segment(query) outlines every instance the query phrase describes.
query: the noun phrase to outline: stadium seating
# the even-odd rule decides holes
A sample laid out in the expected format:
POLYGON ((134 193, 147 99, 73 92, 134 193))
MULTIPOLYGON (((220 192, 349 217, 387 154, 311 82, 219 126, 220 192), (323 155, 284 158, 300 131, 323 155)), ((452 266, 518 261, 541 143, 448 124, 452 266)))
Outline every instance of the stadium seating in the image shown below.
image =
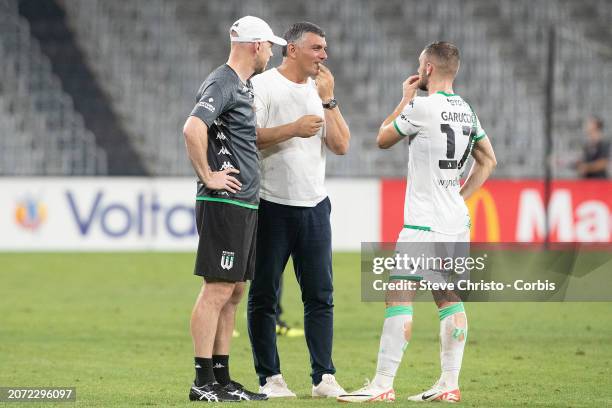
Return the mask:
MULTIPOLYGON (((560 0, 493 2, 482 0, 443 0, 431 3, 414 0, 338 0, 291 4, 281 0, 225 0, 221 1, 165 0, 55 0, 65 8, 70 26, 101 88, 105 91, 151 175, 192 175, 185 153, 180 129, 194 102, 196 90, 209 71, 226 61, 229 45, 226 32, 230 23, 242 15, 253 14, 268 20, 276 32, 282 32, 294 21, 307 20, 320 24, 327 32, 329 47, 329 65, 336 77, 336 95, 353 134, 350 152, 345 157, 328 156, 328 174, 334 176, 404 176, 408 148, 406 144, 382 152, 374 145, 378 126, 399 100, 402 80, 416 71, 419 51, 432 40, 445 39, 457 43, 462 51, 462 67, 454 89, 471 103, 493 141, 498 158, 497 177, 542 177, 546 160, 551 160, 557 177, 576 177, 572 165, 583 141, 582 121, 589 113, 607 118, 611 116, 612 45, 612 7, 607 0, 560 0), (551 25, 557 28, 554 121, 554 152, 546 159, 544 139, 548 36, 551 25)), ((60 87, 28 31, 27 23, 15 13, 17 0, 0 0, 13 28, 4 25, 0 46, 7 48, 8 61, 22 61, 18 64, 0 63, 0 70, 21 79, 1 88, 0 115, 9 116, 6 105, 19 93, 20 103, 29 106, 1 126, 20 133, 22 142, 9 142, 4 132, 0 137, 1 146, 42 146, 41 130, 58 123, 57 117, 73 125, 43 132, 49 140, 78 139, 66 153, 58 141, 38 152, 63 158, 64 167, 48 168, 48 161, 30 169, 12 166, 16 174, 52 173, 83 174, 101 171, 101 159, 97 159, 95 171, 87 159, 81 165, 69 158, 88 150, 96 158, 102 157, 97 146, 90 146, 94 140, 70 105, 72 100, 60 87), (50 100, 35 120, 24 120, 37 100, 50 100), (18 88, 14 83, 29 82, 29 87, 18 88)), ((280 63, 280 50, 269 65, 280 63)))
POLYGON ((160 0, 123 2, 94 0, 90 1, 66 0, 64 4, 73 28, 103 87, 111 97, 147 167, 150 175, 181 175, 190 174, 190 168, 185 156, 181 130, 186 116, 194 104, 195 91, 211 67, 206 61, 198 58, 195 45, 180 26, 175 16, 173 3, 160 0))
POLYGON ((92 134, 84 127, 82 118, 74 109, 70 96, 63 92, 61 85, 52 72, 48 59, 41 51, 37 41, 30 36, 28 23, 18 16, 16 0, 0 0, 0 51, 3 59, 0 65, 0 122, 2 126, 0 136, 0 174, 5 175, 32 175, 37 174, 60 175, 90 175, 106 173, 106 163, 105 152, 97 148, 92 134))

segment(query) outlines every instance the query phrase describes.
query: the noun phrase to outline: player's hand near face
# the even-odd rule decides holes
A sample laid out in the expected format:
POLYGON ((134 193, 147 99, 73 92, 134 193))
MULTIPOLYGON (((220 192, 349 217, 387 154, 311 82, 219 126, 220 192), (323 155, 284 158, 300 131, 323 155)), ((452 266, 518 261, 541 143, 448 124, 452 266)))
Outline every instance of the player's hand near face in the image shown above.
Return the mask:
MULTIPOLYGON (((340 108, 337 106, 331 109, 324 109, 324 115, 326 128, 324 141, 329 150, 338 155, 343 155, 347 153, 349 148, 350 132, 349 128, 340 112, 340 108)), ((319 64, 319 71, 315 79, 319 96, 325 105, 334 99, 334 78, 330 70, 322 64, 319 64)))
POLYGON ((202 180, 206 187, 207 188, 213 190, 225 190, 232 193, 235 193, 240 190, 242 185, 240 181, 230 174, 237 174, 241 172, 237 169, 233 168, 229 168, 224 170, 213 172, 209 171, 208 175, 205 180, 202 180))
POLYGON ((417 73, 417 75, 413 75, 409 77, 403 82, 402 87, 402 99, 406 101, 406 102, 410 102, 415 96, 418 88, 418 84, 420 77, 417 73))
POLYGON ((324 120, 320 116, 314 115, 305 115, 294 122, 295 129, 294 134, 296 137, 307 138, 314 136, 321 129, 324 124, 324 120))
POLYGON ((329 100, 333 99, 334 95, 334 78, 331 72, 327 67, 322 64, 319 64, 319 73, 316 75, 315 80, 318 92, 321 99, 324 103, 328 102, 329 100))
MULTIPOLYGON (((325 138, 325 143, 330 150, 336 154, 345 154, 348 148, 348 141, 350 137, 349 129, 340 113, 339 108, 337 107, 333 109, 325 109, 324 117, 316 115, 304 115, 295 121, 279 126, 268 128, 257 128, 257 146, 261 151, 275 145, 281 143, 294 137, 305 138, 309 138, 316 135, 326 125, 325 138)), ((324 103, 329 102, 334 96, 334 78, 329 69, 322 64, 319 64, 319 71, 315 78, 316 85, 319 96, 324 103)))
POLYGON ((386 149, 391 147, 402 140, 403 136, 399 134, 392 122, 399 116, 404 109, 414 98, 417 92, 420 75, 410 75, 402 84, 402 99, 395 109, 382 123, 377 136, 377 143, 379 148, 386 149))

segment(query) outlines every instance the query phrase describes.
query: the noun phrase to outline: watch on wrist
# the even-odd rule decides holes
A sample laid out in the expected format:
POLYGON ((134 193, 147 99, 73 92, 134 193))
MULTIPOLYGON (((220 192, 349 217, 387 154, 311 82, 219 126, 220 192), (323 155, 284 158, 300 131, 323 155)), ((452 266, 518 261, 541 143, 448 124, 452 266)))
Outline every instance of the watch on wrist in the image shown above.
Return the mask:
POLYGON ((338 106, 338 104, 337 100, 332 98, 327 102, 322 104, 323 108, 328 109, 332 109, 338 106))

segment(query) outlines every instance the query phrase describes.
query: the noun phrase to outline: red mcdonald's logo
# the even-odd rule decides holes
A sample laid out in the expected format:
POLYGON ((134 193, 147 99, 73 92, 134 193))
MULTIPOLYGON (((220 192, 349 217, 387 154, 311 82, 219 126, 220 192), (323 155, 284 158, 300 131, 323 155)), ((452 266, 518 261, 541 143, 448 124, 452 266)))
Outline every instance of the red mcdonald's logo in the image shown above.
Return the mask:
POLYGON ((486 224, 486 242, 500 242, 500 222, 496 204, 491 194, 486 188, 482 187, 467 200, 466 201, 470 216, 471 222, 471 227, 470 238, 472 241, 476 240, 476 227, 481 220, 479 208, 482 206, 484 213, 484 220, 486 224))

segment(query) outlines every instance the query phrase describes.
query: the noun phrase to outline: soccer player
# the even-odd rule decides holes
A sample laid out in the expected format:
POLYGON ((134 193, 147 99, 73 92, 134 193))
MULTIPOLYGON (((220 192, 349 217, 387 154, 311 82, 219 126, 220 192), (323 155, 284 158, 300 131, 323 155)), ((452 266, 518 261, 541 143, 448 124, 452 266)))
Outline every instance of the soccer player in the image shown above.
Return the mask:
MULTIPOLYGON (((491 145, 475 114, 468 103, 453 91, 453 82, 459 68, 459 50, 449 42, 436 42, 427 46, 420 55, 418 74, 410 76, 403 84, 403 97, 398 106, 382 124, 377 137, 378 147, 387 149, 406 138, 410 144, 403 230, 399 233, 398 246, 405 243, 469 242, 469 215, 465 202, 486 180, 496 165, 496 159, 491 145), (459 182, 462 170, 470 153, 475 160, 463 187, 459 182), (417 88, 427 92, 428 96, 416 97, 417 88)), ((338 397, 341 402, 394 401, 393 381, 412 332, 412 303, 416 290, 407 290, 399 296, 388 296, 380 344, 376 374, 372 382, 356 392, 338 397)), ((466 313, 460 297, 451 290, 431 291, 439 309, 440 325, 440 354, 442 374, 431 389, 408 398, 413 401, 437 401, 458 402, 460 398, 458 378, 468 329, 466 313)), ((445 272, 420 269, 414 278, 435 281, 445 272)))
POLYGON ((333 322, 333 289, 330 212, 331 204, 324 186, 326 149, 335 154, 346 154, 349 144, 350 132, 334 97, 334 79, 329 69, 322 64, 327 58, 325 34, 318 26, 308 22, 294 23, 284 35, 288 43, 283 49, 283 60, 281 65, 253 78, 258 125, 257 144, 261 151, 262 186, 258 226, 256 272, 249 291, 248 310, 248 321, 255 366, 260 382, 260 391, 272 398, 297 396, 288 387, 282 376, 276 343, 275 318, 279 297, 280 279, 288 260, 292 256, 295 273, 301 289, 304 308, 304 332, 310 355, 313 397, 335 397, 345 392, 334 377, 335 369, 332 360, 333 322))
POLYGON ((253 278, 256 246, 257 212, 259 201, 259 176, 256 140, 256 124, 252 86, 249 79, 252 75, 263 72, 272 54, 272 43, 282 45, 287 44, 282 38, 275 36, 267 23, 257 17, 247 16, 235 22, 230 28, 231 50, 227 63, 214 70, 202 84, 197 95, 197 103, 186 122, 183 131, 189 158, 198 177, 196 205, 196 218, 199 240, 194 274, 204 277, 204 283, 194 306, 191 319, 191 332, 194 344, 196 377, 189 394, 189 400, 214 402, 267 399, 265 395, 250 392, 240 384, 230 379, 228 361, 236 310, 245 289, 245 281, 253 278))

